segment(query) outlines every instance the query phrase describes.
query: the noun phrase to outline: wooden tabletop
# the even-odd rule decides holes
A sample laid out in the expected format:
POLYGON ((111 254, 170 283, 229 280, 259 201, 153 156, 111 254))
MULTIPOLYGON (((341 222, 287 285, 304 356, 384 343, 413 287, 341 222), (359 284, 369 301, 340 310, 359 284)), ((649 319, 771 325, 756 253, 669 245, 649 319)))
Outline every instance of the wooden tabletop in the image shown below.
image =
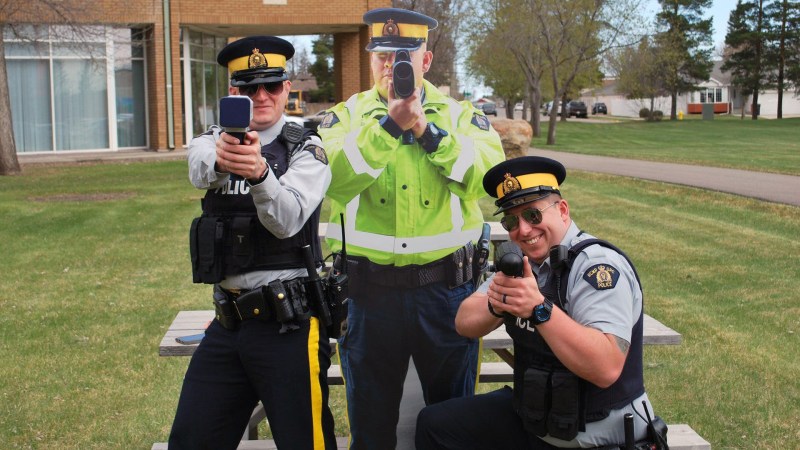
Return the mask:
MULTIPOLYGON (((198 345, 187 345, 176 342, 176 338, 184 336, 202 333, 214 316, 214 310, 198 310, 194 311, 180 311, 174 319, 159 345, 159 356, 190 356, 198 345)), ((660 322, 645 314, 644 319, 644 344, 676 345, 681 343, 681 335, 674 330, 664 325, 660 322)), ((506 332, 504 327, 500 327, 483 338, 483 348, 495 350, 509 349, 513 348, 512 340, 506 332)))

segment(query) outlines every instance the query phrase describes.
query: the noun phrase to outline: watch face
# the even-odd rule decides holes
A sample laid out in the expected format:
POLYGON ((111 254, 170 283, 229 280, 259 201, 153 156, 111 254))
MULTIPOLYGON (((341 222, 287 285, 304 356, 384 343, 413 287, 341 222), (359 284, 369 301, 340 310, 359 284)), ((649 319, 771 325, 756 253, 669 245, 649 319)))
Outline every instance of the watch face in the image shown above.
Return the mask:
POLYGON ((551 313, 551 308, 548 308, 546 304, 542 303, 543 304, 537 305, 534 309, 534 313, 537 323, 541 323, 545 322, 550 319, 551 313))

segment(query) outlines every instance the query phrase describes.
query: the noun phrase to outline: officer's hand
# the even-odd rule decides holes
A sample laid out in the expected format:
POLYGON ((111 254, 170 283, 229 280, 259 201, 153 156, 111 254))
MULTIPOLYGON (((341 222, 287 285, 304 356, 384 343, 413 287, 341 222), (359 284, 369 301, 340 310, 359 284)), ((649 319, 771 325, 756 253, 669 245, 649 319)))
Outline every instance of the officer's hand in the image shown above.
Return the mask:
POLYGON ((521 318, 530 318, 534 307, 544 301, 544 297, 539 290, 538 284, 536 279, 533 275, 527 256, 523 256, 523 276, 520 278, 508 276, 499 271, 493 278, 493 282, 489 290, 489 297, 493 307, 497 312, 504 311, 521 318))
POLYGON ((421 102, 421 87, 417 87, 412 95, 404 99, 395 98, 393 83, 390 79, 388 91, 388 101, 389 116, 404 130, 408 130, 417 127, 419 120, 426 121, 418 135, 421 135, 424 128, 427 124, 421 102))
POLYGON ((261 154, 261 149, 258 132, 254 131, 250 131, 245 134, 244 143, 238 144, 237 138, 223 132, 217 141, 216 146, 217 159, 216 163, 221 171, 236 174, 248 179, 256 179, 260 178, 266 169, 266 164, 261 154))

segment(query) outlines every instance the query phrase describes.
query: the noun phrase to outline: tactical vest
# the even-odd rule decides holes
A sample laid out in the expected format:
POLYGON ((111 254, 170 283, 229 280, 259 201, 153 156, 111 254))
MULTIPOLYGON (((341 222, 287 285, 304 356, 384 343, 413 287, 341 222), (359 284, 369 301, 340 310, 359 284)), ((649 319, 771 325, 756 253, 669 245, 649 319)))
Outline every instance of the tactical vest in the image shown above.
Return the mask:
MULTIPOLYGON (((231 173, 228 183, 216 189, 209 189, 201 201, 203 214, 193 222, 190 235, 194 282, 211 284, 219 282, 226 276, 239 274, 257 270, 275 270, 306 267, 300 249, 305 245, 311 245, 314 260, 318 265, 322 260, 318 232, 321 204, 317 208, 298 233, 291 237, 283 239, 276 237, 260 223, 249 186, 244 178, 231 173)), ((278 179, 287 171, 292 155, 315 131, 305 130, 299 144, 286 143, 282 135, 261 148, 261 155, 266 158, 269 168, 278 179)))
MULTIPOLYGON (((532 331, 534 325, 519 327, 516 316, 505 317, 506 328, 514 343, 515 366, 514 371, 514 408, 522 419, 527 431, 538 436, 550 435, 563 440, 573 440, 579 431, 585 431, 585 424, 603 419, 609 415, 610 410, 619 408, 644 394, 642 355, 643 311, 632 329, 630 348, 621 375, 610 387, 603 389, 571 373, 556 357, 540 333, 532 331)), ((615 250, 626 259, 633 269, 638 282, 639 278, 632 263, 622 251, 608 242, 593 238, 582 241, 569 249, 566 260, 554 262, 551 256, 552 275, 540 291, 566 312, 566 292, 568 276, 575 259, 586 247, 596 244, 615 250)))

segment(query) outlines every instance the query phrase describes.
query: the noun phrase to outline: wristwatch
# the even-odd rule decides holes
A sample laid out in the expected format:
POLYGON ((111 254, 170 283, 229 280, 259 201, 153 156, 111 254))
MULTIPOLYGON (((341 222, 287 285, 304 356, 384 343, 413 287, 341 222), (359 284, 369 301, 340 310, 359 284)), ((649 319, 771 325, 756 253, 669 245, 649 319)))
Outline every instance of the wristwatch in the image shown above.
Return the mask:
POLYGON ((534 325, 539 325, 546 322, 550 319, 553 306, 552 301, 545 297, 544 301, 540 304, 535 306, 532 313, 530 319, 534 325))
POLYGON ((441 141, 448 134, 446 131, 439 129, 433 122, 429 122, 423 133, 418 139, 418 141, 427 153, 432 153, 436 151, 441 141))

